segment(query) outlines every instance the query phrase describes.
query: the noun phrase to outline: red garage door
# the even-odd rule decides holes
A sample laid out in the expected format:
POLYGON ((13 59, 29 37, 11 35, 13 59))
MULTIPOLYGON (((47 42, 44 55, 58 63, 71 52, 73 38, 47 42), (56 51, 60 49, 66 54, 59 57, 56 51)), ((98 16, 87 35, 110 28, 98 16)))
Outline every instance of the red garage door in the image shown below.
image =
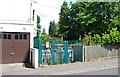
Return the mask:
POLYGON ((29 55, 27 54, 29 54, 30 46, 30 33, 10 33, 4 32, 0 35, 2 35, 2 63, 15 63, 24 62, 28 62, 29 55))

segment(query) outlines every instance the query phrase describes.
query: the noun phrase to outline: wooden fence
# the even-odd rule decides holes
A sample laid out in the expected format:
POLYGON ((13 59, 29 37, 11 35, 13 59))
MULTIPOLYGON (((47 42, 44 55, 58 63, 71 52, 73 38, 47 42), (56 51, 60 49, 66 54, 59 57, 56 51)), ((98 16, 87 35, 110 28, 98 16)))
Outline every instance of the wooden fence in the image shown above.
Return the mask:
POLYGON ((84 56, 84 61, 89 61, 97 59, 104 59, 108 58, 106 59, 110 58, 114 58, 120 56, 120 45, 97 45, 95 46, 84 46, 84 54, 83 58, 84 56))

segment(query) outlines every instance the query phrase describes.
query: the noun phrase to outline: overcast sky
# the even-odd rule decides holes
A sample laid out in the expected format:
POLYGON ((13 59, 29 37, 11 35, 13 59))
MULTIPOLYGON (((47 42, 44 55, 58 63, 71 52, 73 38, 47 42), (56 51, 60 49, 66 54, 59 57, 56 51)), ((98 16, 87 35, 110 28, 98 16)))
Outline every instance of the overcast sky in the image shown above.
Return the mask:
MULTIPOLYGON (((45 28, 47 33, 48 33, 49 23, 51 21, 55 20, 56 24, 58 22, 59 18, 59 14, 61 6, 62 5, 64 0, 36 0, 38 1, 37 6, 37 11, 38 9, 37 13, 40 17, 41 18, 41 22, 39 23, 42 25, 42 29, 44 27, 45 28)), ((73 2, 77 1, 75 0, 65 0, 68 2, 72 1, 73 2)))

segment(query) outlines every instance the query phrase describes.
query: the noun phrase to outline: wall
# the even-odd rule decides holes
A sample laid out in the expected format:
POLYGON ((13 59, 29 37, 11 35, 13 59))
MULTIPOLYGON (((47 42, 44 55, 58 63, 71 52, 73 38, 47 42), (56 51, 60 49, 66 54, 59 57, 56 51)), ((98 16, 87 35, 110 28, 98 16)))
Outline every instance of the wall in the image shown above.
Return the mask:
POLYGON ((22 21, 28 21, 30 18, 30 1, 32 0, 1 0, 0 3, 0 20, 7 20, 22 21))
MULTIPOLYGON (((118 52, 120 52, 120 45, 98 45, 94 46, 84 46, 84 59, 85 57, 84 61, 89 61, 97 59, 100 59, 107 58, 105 59, 109 58, 113 58, 118 57, 118 52)), ((120 54, 119 53, 119 55, 120 55, 120 54)))
POLYGON ((34 68, 38 68, 38 49, 34 48, 31 48, 30 51, 30 63, 32 63, 32 65, 34 68), (31 57, 32 54, 32 59, 31 57), (32 60, 32 61, 31 62, 31 60, 32 60))

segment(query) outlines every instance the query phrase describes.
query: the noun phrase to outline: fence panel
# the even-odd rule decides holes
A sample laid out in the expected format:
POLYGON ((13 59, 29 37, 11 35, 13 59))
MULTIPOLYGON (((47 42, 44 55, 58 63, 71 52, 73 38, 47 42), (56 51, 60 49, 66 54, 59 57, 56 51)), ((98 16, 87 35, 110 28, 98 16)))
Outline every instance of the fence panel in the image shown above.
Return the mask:
POLYGON ((71 40, 73 41, 68 41, 68 50, 69 54, 74 55, 68 58, 71 59, 68 61, 73 62, 78 62, 76 61, 82 62, 83 60, 83 41, 81 40, 71 40))
POLYGON ((93 60, 94 59, 107 58, 111 58, 118 57, 120 54, 118 54, 120 51, 120 45, 96 45, 94 46, 84 46, 84 51, 85 61, 93 60))

